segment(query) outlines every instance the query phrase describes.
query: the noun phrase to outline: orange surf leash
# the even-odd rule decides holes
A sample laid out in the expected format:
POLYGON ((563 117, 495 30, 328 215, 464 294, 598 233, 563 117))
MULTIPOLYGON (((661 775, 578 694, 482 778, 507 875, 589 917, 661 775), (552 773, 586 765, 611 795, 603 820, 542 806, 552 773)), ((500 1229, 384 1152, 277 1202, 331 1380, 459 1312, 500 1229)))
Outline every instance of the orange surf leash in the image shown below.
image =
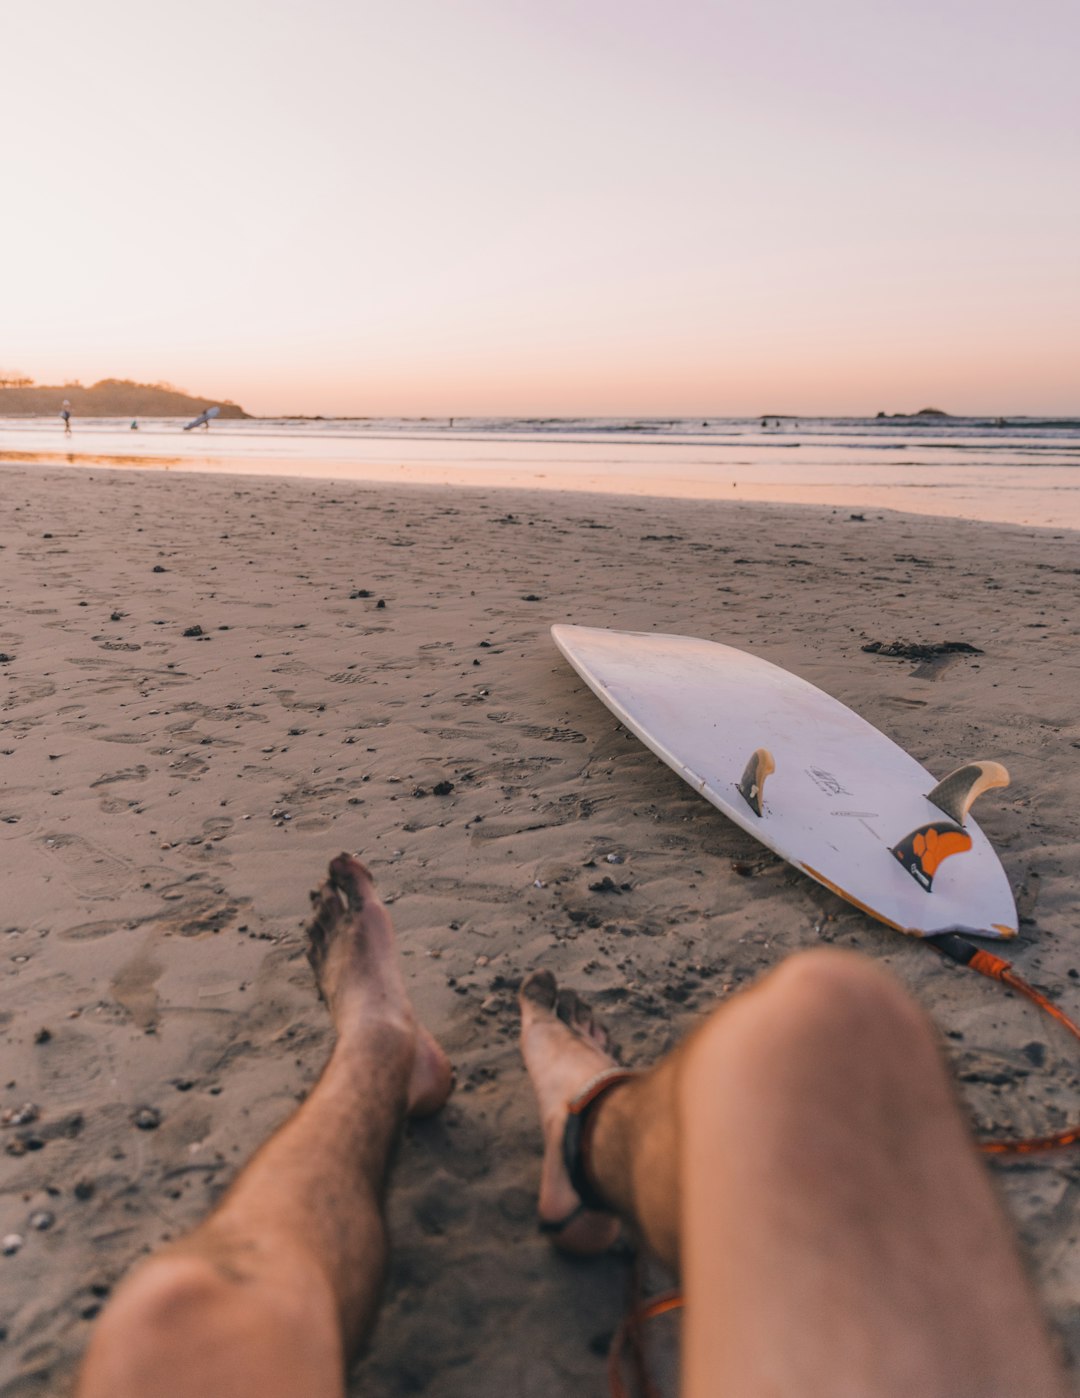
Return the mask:
MULTIPOLYGON (((619 1325, 613 1337, 608 1356, 608 1379, 611 1398, 631 1398, 623 1378, 623 1352, 629 1349, 633 1360, 640 1398, 663 1398, 650 1377, 645 1355, 642 1330, 645 1322, 683 1306, 683 1294, 676 1289, 656 1296, 646 1302, 637 1299, 619 1325)), ((635 1259, 633 1287, 640 1299, 640 1279, 635 1259)))
MULTIPOLYGON (((1075 1038, 1080 1041, 1080 1027, 1043 994, 1014 971, 1010 962, 973 944, 957 934, 947 933, 925 938, 926 942, 949 960, 960 966, 965 966, 1017 992, 1060 1023, 1075 1038)), ((1080 1123, 1064 1130, 1040 1136, 1011 1139, 988 1138, 977 1141, 978 1150, 989 1154, 1033 1154, 1080 1143, 1080 1123)))

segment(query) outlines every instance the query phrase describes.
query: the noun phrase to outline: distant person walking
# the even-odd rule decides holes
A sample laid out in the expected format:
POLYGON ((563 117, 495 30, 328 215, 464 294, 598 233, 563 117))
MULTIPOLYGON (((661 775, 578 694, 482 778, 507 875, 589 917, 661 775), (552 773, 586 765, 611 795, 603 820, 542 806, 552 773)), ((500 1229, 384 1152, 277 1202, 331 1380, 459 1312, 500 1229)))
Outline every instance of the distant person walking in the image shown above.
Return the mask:
POLYGON ((220 406, 210 406, 203 413, 184 426, 183 431, 189 431, 200 426, 208 431, 210 421, 218 416, 220 412, 220 406))
POLYGON ((64 400, 61 411, 59 415, 63 421, 65 435, 71 435, 71 427, 70 422, 71 416, 69 400, 64 400))

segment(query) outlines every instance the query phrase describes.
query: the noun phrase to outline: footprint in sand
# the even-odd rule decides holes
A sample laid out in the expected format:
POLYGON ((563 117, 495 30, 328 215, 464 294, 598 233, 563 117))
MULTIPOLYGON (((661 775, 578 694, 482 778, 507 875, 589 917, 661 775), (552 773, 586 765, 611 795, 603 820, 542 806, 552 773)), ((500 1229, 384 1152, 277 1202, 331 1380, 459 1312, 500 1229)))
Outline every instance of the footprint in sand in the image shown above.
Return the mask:
POLYGON ((115 772, 104 774, 89 784, 92 789, 119 782, 145 780, 149 775, 149 768, 141 763, 115 772))
POLYGON ((208 889, 202 889, 186 881, 167 886, 157 891, 169 906, 150 920, 157 931, 188 937, 196 937, 217 933, 237 919, 250 903, 250 899, 231 900, 208 889))
POLYGON ((56 833, 43 835, 38 841, 62 866, 65 880, 72 889, 86 897, 93 898, 114 897, 131 883, 132 869, 128 862, 110 853, 102 847, 74 834, 56 833))
POLYGON ((101 1080, 108 1064, 107 1051, 103 1054, 99 1038, 81 1031, 70 1025, 65 1025, 55 1031, 51 1040, 35 1052, 33 1060, 37 1081, 34 1090, 41 1100, 67 1104, 87 1097, 92 1090, 101 1086, 101 1080))
POLYGON ((186 778, 194 778, 202 775, 208 770, 209 765, 204 759, 189 755, 169 763, 169 769, 177 775, 186 778))
POLYGON ((150 943, 146 943, 119 969, 113 978, 110 987, 113 999, 127 1010, 138 1027, 145 1030, 156 1024, 158 1016, 158 998, 156 983, 163 970, 162 964, 154 959, 150 943))
POLYGON ((42 699, 51 697, 56 691, 56 687, 52 682, 44 681, 15 687, 8 690, 6 698, 0 708, 4 710, 13 709, 42 699))
POLYGON ((58 936, 63 940, 76 941, 100 939, 122 930, 130 930, 132 925, 129 921, 120 919, 90 921, 59 931, 58 936))

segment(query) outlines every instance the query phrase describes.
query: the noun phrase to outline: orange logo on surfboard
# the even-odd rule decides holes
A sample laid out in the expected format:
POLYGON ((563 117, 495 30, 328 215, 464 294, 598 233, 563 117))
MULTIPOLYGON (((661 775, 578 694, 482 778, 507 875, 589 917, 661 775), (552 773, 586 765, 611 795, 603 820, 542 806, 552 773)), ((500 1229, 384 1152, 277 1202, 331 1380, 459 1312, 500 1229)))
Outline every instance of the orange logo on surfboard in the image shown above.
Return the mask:
POLYGON ((972 838, 960 827, 949 823, 941 822, 928 824, 912 832, 897 844, 891 851, 916 881, 927 891, 931 891, 934 876, 943 861, 952 855, 965 852, 972 848, 972 838))

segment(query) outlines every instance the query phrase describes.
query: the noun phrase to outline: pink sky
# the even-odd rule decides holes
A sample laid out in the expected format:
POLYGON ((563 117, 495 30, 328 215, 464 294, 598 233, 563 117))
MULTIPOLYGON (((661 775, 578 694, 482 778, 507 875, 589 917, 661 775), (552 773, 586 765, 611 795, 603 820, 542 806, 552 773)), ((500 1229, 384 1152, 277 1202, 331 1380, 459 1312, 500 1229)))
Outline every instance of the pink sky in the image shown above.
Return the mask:
POLYGON ((191 3, 181 12, 127 0, 59 1, 5 17, 9 71, 0 98, 6 132, 0 309, 0 363, 44 382, 112 376, 171 380, 200 393, 229 395, 253 411, 368 414, 875 413, 935 404, 954 412, 1080 413, 1080 204, 1075 165, 1080 102, 1072 64, 1080 34, 1076 5, 1036 0, 1026 6, 865 0, 761 0, 753 6, 562 0, 444 0, 191 3))

